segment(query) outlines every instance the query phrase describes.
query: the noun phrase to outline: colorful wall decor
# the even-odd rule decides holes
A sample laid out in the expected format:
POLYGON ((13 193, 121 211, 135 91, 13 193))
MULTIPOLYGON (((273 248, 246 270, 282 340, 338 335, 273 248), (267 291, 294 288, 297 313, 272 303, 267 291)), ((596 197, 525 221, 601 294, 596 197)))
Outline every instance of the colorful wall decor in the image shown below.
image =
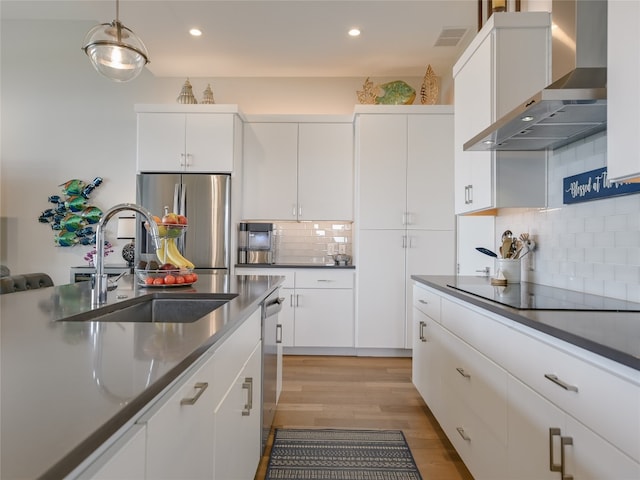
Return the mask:
POLYGON ((61 184, 62 195, 50 195, 47 201, 55 206, 42 212, 38 219, 39 223, 48 223, 55 233, 54 238, 56 246, 67 247, 77 245, 95 245, 95 236, 94 225, 98 223, 103 213, 98 207, 88 204, 89 198, 94 189, 101 185, 103 181, 102 177, 97 177, 90 183, 77 179, 73 179, 61 184))

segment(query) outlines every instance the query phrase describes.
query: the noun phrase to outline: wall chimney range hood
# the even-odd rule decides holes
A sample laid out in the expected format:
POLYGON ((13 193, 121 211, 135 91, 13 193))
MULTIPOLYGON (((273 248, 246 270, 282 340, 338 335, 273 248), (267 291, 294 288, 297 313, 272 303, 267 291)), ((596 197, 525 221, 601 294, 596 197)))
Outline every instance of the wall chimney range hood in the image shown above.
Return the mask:
POLYGON ((606 97, 606 65, 607 5, 606 0, 554 0, 552 4, 553 36, 552 42, 553 82, 468 141, 463 146, 464 151, 532 151, 558 148, 606 129, 607 112, 606 97))

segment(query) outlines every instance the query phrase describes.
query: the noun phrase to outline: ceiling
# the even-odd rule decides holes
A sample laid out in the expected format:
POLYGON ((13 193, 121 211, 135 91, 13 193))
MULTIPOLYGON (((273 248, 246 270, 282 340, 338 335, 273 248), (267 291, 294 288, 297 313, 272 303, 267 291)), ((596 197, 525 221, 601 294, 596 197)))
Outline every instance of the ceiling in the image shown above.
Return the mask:
MULTIPOLYGON (((454 63, 477 30, 477 0, 375 1, 341 0, 231 0, 120 0, 119 20, 142 39, 148 48, 151 62, 147 67, 156 76, 189 77, 356 77, 423 76, 429 63, 437 75, 449 74, 454 63), (356 38, 348 37, 347 30, 357 26, 363 34, 356 38), (187 31, 192 27, 199 27, 204 34, 200 37, 192 37, 187 31), (450 43, 455 46, 435 46, 439 39, 444 43, 450 43)), ((115 19, 116 2, 99 0, 2 0, 0 13, 3 19, 86 20, 88 32, 93 23, 107 23, 115 19)), ((82 45, 83 38, 78 38, 78 46, 82 45)))

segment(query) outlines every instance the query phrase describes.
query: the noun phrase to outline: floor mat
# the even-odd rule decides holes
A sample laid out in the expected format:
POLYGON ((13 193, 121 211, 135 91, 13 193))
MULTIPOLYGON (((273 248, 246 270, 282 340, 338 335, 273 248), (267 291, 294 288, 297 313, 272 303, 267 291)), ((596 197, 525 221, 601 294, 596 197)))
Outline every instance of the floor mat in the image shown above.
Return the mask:
POLYGON ((354 430, 332 429, 276 429, 267 471, 266 480, 418 480, 422 479, 402 431, 398 430, 354 430))

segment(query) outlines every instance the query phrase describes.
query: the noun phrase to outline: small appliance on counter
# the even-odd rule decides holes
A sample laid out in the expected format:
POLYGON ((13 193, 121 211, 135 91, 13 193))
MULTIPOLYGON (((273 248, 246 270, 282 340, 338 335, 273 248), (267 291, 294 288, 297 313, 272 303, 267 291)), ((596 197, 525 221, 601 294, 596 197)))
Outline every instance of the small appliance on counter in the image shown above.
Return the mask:
POLYGON ((273 223, 267 223, 239 222, 238 249, 238 264, 271 264, 275 263, 275 253, 273 233, 273 223))

